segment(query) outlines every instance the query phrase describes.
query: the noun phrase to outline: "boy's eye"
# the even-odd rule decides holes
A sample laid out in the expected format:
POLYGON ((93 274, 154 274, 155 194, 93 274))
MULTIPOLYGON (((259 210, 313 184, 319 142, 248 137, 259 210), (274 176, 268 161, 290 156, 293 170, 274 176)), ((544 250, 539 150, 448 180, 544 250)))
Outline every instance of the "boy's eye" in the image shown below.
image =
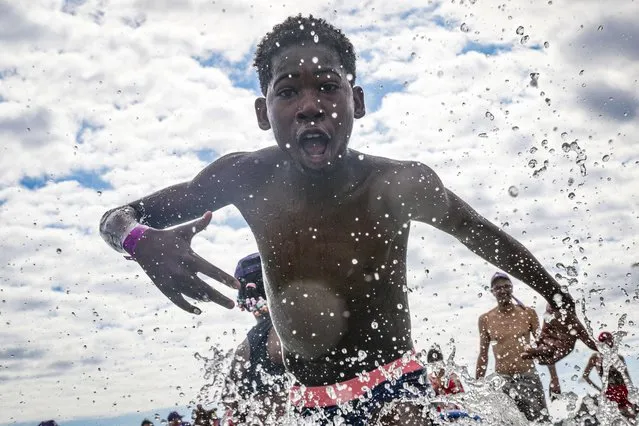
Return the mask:
POLYGON ((277 96, 280 97, 284 98, 288 98, 292 97, 295 93, 295 90, 291 88, 284 88, 277 91, 277 96))
POLYGON ((335 83, 325 83, 321 85, 320 90, 323 92, 331 92, 337 90, 339 87, 339 85, 335 83))

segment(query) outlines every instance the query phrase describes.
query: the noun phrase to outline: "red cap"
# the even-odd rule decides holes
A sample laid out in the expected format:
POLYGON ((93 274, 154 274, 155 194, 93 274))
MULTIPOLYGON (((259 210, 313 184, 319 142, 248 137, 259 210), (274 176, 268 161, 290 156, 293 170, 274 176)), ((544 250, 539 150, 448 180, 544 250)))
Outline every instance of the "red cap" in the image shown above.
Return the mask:
POLYGON ((610 342, 614 339, 612 334, 610 332, 604 331, 599 334, 598 339, 599 342, 610 342))

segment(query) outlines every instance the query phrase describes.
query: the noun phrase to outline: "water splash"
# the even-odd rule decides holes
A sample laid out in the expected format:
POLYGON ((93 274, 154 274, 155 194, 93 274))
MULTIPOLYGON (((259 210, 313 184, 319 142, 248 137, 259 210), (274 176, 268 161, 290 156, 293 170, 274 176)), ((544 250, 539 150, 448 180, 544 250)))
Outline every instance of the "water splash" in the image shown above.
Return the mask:
MULTIPOLYGON (((428 364, 426 349, 417 353, 415 358, 427 367, 419 383, 426 383, 430 374, 443 370, 443 379, 446 383, 454 373, 461 379, 465 388, 464 392, 451 395, 420 395, 419 391, 406 384, 404 388, 411 397, 397 400, 383 407, 379 417, 390 414, 398 404, 407 403, 419 406, 421 415, 426 419, 440 419, 443 425, 447 423, 438 407, 456 407, 470 416, 453 421, 455 425, 505 425, 520 426, 550 424, 528 421, 518 409, 515 403, 502 389, 505 383, 504 377, 495 373, 479 379, 473 378, 466 367, 455 362, 455 347, 453 343, 447 360, 428 364)), ((208 383, 198 391, 197 401, 206 405, 217 405, 221 400, 225 403, 237 402, 239 411, 249 413, 248 424, 318 425, 327 420, 325 413, 319 412, 303 417, 295 411, 289 402, 281 418, 275 419, 268 398, 265 402, 255 399, 230 399, 236 394, 232 384, 225 383, 225 378, 230 370, 233 358, 233 351, 213 346, 205 356, 198 353, 193 354, 196 360, 203 362, 204 379, 208 383), (259 418, 266 419, 266 424, 259 418)), ((559 396, 555 403, 563 405, 569 414, 566 419, 551 419, 565 426, 574 426, 592 423, 607 426, 631 424, 620 413, 615 403, 610 402, 603 392, 595 397, 586 396, 581 399, 571 391, 559 396)), ((605 375, 602 379, 606 387, 610 366, 626 373, 617 351, 625 333, 618 330, 615 334, 615 343, 612 348, 604 344, 599 346, 605 375)), ((393 386, 401 373, 390 371, 386 377, 393 386)), ((332 418, 329 424, 338 425, 347 425, 345 418, 338 416, 332 418)), ((345 417, 353 411, 352 404, 339 405, 342 413, 345 417)), ((630 401, 637 401, 639 396, 636 389, 630 385, 630 401)), ((592 334, 591 324, 585 315, 585 303, 581 303, 587 330, 592 334)), ((627 316, 622 314, 618 322, 619 328, 624 328, 627 316)), ((264 382, 276 386, 280 386, 267 376, 262 375, 264 382)), ((284 387, 294 382, 294 378, 288 374, 284 387)), ((369 388, 367 396, 373 396, 369 388)))

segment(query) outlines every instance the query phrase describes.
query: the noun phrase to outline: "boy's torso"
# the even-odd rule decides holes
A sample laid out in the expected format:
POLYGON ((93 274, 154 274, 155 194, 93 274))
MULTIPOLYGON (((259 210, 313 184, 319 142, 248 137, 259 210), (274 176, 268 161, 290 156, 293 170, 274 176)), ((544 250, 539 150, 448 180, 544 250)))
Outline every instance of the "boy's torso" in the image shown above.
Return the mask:
POLYGON ((534 326, 530 322, 530 316, 525 308, 515 306, 511 312, 507 313, 502 313, 496 308, 490 311, 486 315, 486 319, 495 358, 495 369, 498 373, 510 375, 514 374, 531 372, 535 371, 533 361, 522 359, 521 355, 526 347, 530 342, 530 336, 534 326))
POLYGON ((398 205, 404 201, 395 193, 390 193, 388 182, 399 162, 377 158, 351 159, 349 174, 331 184, 329 179, 315 179, 313 185, 290 177, 297 175, 275 155, 270 153, 260 159, 259 170, 250 173, 262 179, 245 178, 243 193, 234 201, 255 235, 262 258, 272 319, 282 341, 287 367, 304 385, 320 385, 340 382, 393 360, 412 347, 407 297, 405 263, 409 226, 397 217, 398 205))

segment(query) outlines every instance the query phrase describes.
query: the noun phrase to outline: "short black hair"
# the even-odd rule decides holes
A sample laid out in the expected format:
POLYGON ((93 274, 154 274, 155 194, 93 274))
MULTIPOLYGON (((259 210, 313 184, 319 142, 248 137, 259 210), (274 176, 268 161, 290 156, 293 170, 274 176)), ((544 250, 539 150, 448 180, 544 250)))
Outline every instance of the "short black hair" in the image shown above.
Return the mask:
POLYGON ((352 76, 350 80, 351 85, 355 84, 356 70, 356 57, 352 43, 341 31, 330 24, 324 19, 316 18, 311 15, 304 17, 301 14, 289 17, 281 23, 274 26, 272 30, 263 37, 257 47, 253 64, 257 70, 262 93, 266 95, 268 85, 272 77, 271 62, 276 53, 283 48, 290 46, 296 43, 316 43, 332 49, 337 53, 346 72, 352 76))
POLYGON ((144 419, 141 424, 141 426, 152 426, 153 424, 150 420, 146 419, 144 419))

